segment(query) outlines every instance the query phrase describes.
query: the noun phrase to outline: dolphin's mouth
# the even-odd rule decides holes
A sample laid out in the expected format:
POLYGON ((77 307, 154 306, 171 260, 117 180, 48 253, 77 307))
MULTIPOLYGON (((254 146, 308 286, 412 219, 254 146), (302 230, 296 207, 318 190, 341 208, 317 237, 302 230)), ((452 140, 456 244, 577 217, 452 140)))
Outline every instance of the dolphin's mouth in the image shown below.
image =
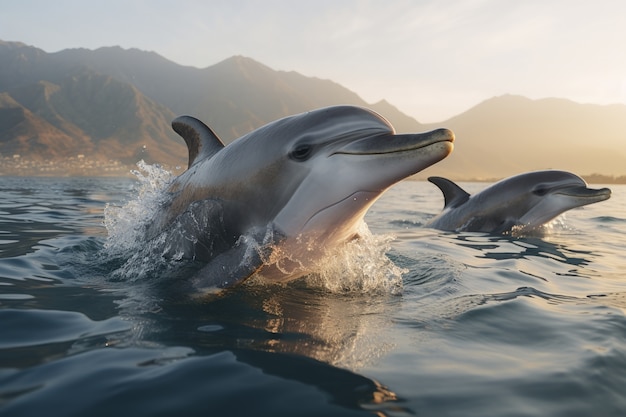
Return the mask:
POLYGON ((606 200, 610 198, 611 194, 611 190, 608 188, 593 189, 583 186, 573 186, 564 188, 558 190, 555 194, 559 194, 579 199, 590 200, 590 202, 597 202, 606 200))
MULTIPOLYGON (((306 229, 312 223, 318 220, 321 215, 326 214, 333 210, 333 209, 341 207, 343 205, 357 207, 362 209, 367 207, 375 202, 382 192, 382 190, 376 191, 359 190, 351 194, 340 200, 319 209, 306 221, 302 229, 306 229)), ((346 211, 354 212, 359 210, 346 209, 346 211)))
POLYGON ((333 153, 333 155, 339 154, 348 155, 380 155, 404 152, 407 152, 427 147, 436 143, 447 142, 453 143, 455 138, 454 134, 451 130, 445 129, 438 129, 433 131, 419 134, 403 134, 399 135, 391 134, 378 135, 364 138, 352 142, 333 153))

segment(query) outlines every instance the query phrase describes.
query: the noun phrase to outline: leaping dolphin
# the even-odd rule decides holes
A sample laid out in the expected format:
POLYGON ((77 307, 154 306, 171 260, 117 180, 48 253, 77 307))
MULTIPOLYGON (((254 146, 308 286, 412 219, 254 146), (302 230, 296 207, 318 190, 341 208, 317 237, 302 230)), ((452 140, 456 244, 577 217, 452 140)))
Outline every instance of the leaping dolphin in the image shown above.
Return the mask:
POLYGON ((454 136, 450 130, 441 129, 419 134, 396 134, 390 123, 379 115, 367 109, 350 106, 335 106, 284 118, 266 125, 225 146, 211 129, 193 117, 181 116, 172 121, 172 127, 186 142, 189 152, 189 166, 185 172, 173 180, 166 190, 167 197, 147 229, 146 238, 165 242, 164 254, 171 257, 196 259, 208 263, 191 279, 195 290, 206 292, 234 285, 257 273, 270 280, 283 281, 297 278, 311 272, 312 264, 339 245, 356 237, 358 227, 369 207, 393 184, 443 159, 452 151, 454 136))
POLYGON ((568 172, 555 170, 548 170, 525 173, 505 179, 472 196, 452 181, 441 177, 429 177, 428 180, 440 188, 444 195, 444 210, 425 225, 439 230, 455 231, 486 232, 493 234, 509 233, 513 230, 523 233, 536 228, 570 209, 602 201, 610 198, 611 190, 607 188, 595 189, 588 188, 584 180, 576 175, 568 172))

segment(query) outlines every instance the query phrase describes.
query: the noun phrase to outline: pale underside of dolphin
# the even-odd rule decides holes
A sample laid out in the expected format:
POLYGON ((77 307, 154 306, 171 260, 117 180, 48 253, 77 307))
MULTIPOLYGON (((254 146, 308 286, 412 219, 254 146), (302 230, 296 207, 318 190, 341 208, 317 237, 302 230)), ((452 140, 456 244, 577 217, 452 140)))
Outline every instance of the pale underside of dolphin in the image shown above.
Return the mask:
POLYGON ((504 179, 472 196, 452 181, 441 177, 431 177, 427 179, 440 188, 443 193, 445 202, 443 211, 427 223, 427 227, 449 231, 487 232, 493 234, 506 234, 512 231, 520 233, 535 229, 570 209, 602 201, 610 198, 611 192, 609 188, 593 189, 589 188, 584 180, 576 175, 565 171, 548 170, 525 173, 504 179))
POLYGON ((182 116, 172 122, 173 129, 186 141, 189 152, 189 168, 168 186, 165 200, 146 231, 146 238, 163 242, 164 256, 199 260, 207 263, 191 280, 195 291, 205 292, 238 284, 255 273, 275 282, 295 279, 310 272, 312 265, 338 246, 354 238, 365 213, 384 191, 395 183, 445 158, 453 149, 454 134, 446 128, 419 134, 396 134, 392 126, 381 116, 364 108, 349 106, 336 106, 287 117, 264 126, 226 145, 202 122, 190 116, 182 116))

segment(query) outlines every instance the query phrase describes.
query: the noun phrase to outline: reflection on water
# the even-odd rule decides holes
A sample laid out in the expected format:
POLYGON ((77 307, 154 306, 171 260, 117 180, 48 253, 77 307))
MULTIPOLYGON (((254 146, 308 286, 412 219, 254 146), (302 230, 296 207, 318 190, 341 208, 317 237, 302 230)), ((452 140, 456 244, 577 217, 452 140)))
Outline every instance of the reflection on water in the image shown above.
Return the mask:
POLYGON ((171 327, 159 337, 165 337, 175 328, 178 333, 184 328, 197 344, 207 347, 224 346, 304 355, 317 360, 351 369, 357 369, 379 357, 392 347, 392 341, 387 338, 384 331, 390 324, 387 320, 389 309, 393 309, 395 296, 379 294, 373 299, 369 296, 333 294, 323 290, 297 286, 280 287, 275 284, 263 286, 256 285, 232 291, 205 304, 190 303, 165 305, 160 315, 160 326, 164 324, 163 317, 172 317, 171 327), (179 321, 182 316, 186 318, 184 325, 179 321))
POLYGON ((459 241, 455 243, 461 246, 474 249, 481 252, 481 257, 497 260, 514 259, 521 259, 544 258, 553 259, 570 265, 583 266, 588 265, 589 261, 581 256, 593 256, 593 252, 586 250, 578 251, 568 248, 563 245, 555 244, 536 238, 528 237, 523 239, 494 236, 461 233, 452 235, 452 239, 459 241), (569 252, 578 256, 568 256, 569 252))

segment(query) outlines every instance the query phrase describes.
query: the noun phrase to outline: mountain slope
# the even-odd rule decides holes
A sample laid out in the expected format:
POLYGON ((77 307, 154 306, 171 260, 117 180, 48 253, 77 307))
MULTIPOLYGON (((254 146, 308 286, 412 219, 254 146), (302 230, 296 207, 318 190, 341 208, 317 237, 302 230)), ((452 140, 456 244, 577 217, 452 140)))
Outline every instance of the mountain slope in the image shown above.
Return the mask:
POLYGON ((75 153, 77 149, 87 149, 91 146, 84 136, 74 135, 68 135, 21 105, 6 93, 0 93, 0 130, 2 134, 0 138, 0 154, 13 158, 27 156, 32 159, 41 161, 48 158, 65 158, 75 153))
MULTIPOLYGON (((587 174, 591 173, 622 174, 626 171, 626 105, 603 106, 580 104, 561 99, 551 99, 533 100, 519 96, 505 95, 487 100, 465 112, 445 122, 445 126, 453 130, 457 137, 454 153, 435 167, 431 172, 461 178, 498 178, 530 170, 557 168, 587 174)), ((425 126, 432 129, 436 125, 425 126)))
POLYGON ((17 87, 3 94, 1 120, 0 153, 4 155, 19 154, 30 159, 41 160, 72 157, 80 154, 99 161, 116 160, 132 165, 140 159, 172 165, 184 165, 185 147, 171 130, 168 122, 176 116, 163 106, 148 99, 132 86, 118 81, 111 77, 82 68, 55 84, 49 81, 42 81, 17 87))

